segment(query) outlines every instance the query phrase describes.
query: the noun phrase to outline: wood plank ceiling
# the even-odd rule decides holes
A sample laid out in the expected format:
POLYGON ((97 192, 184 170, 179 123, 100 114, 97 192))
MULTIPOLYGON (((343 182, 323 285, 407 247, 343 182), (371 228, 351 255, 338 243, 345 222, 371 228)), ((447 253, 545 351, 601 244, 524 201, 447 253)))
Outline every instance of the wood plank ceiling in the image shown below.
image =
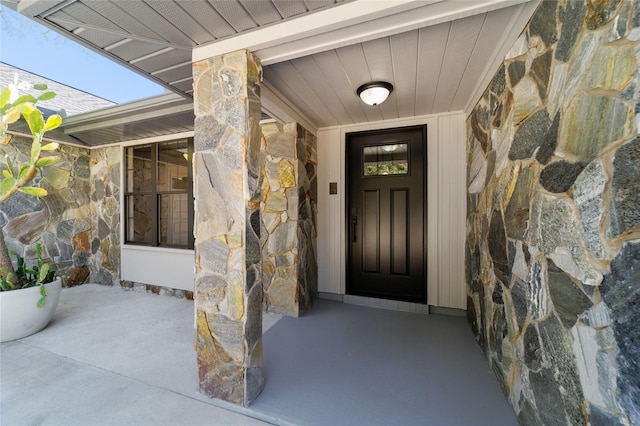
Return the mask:
POLYGON ((281 93, 319 127, 348 124, 463 110, 468 107, 481 75, 489 62, 497 42, 503 33, 505 23, 517 11, 518 5, 494 11, 323 52, 267 66, 264 71, 265 80, 281 93), (386 102, 376 107, 367 106, 358 100, 355 91, 362 84, 376 80, 388 81, 394 85, 394 90, 386 102))
MULTIPOLYGON (((423 115, 451 111, 468 110, 476 100, 488 75, 492 75, 508 28, 533 11, 530 0, 484 0, 484 11, 472 10, 479 3, 442 0, 415 1, 395 0, 406 8, 395 16, 397 9, 345 25, 339 31, 367 32, 363 25, 373 24, 378 19, 400 19, 399 29, 385 35, 363 38, 358 42, 347 42, 288 59, 269 60, 264 67, 265 86, 282 97, 315 128, 423 115), (388 100, 379 106, 371 107, 360 102, 355 92, 360 85, 375 80, 391 81, 395 89, 388 100), (412 10, 431 8, 435 11, 456 8, 462 11, 453 18, 436 19, 427 25, 413 23, 406 28, 402 22, 411 21, 412 10)), ((192 92, 192 55, 197 49, 273 27, 304 17, 354 4, 346 0, 30 0, 1 0, 6 4, 102 54, 163 85, 189 103, 192 92)), ((182 132, 193 126, 192 115, 182 110, 180 120, 149 119, 92 130, 74 120, 68 120, 80 130, 74 136, 92 146, 104 138, 110 138, 104 143, 112 143, 115 137, 133 140, 161 133, 182 132)), ((273 45, 255 49, 257 55, 272 55, 273 45)), ((293 42, 307 44, 312 38, 302 38, 293 42)))

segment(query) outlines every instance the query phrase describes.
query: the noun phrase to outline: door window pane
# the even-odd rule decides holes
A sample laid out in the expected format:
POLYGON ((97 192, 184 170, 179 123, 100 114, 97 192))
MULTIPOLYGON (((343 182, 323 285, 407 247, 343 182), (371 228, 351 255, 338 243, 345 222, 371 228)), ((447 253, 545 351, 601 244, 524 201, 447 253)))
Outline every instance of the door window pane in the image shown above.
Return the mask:
POLYGON ((405 143, 396 143, 392 144, 373 146, 367 146, 363 147, 363 175, 367 176, 404 175, 408 174, 408 145, 405 143))

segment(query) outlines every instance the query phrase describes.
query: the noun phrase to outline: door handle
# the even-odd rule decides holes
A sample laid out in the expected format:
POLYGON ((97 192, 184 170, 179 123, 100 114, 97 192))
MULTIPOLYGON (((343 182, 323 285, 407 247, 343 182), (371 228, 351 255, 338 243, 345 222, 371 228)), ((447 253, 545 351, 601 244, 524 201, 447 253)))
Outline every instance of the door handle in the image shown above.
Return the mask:
POLYGON ((352 242, 356 242, 356 237, 357 221, 357 217, 353 216, 351 220, 352 228, 352 242))
POLYGON ((357 221, 357 211, 354 207, 351 210, 351 240, 352 242, 356 242, 357 238, 356 239, 357 221))

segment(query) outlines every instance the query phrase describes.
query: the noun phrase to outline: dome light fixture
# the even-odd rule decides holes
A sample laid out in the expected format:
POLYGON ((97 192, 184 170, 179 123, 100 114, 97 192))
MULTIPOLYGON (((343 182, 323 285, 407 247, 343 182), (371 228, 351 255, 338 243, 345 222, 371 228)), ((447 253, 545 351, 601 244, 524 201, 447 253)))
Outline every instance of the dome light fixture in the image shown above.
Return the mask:
POLYGON ((361 85, 357 90, 357 94, 364 103, 368 105, 375 106, 384 102, 393 90, 393 85, 390 83, 382 81, 375 81, 361 85))

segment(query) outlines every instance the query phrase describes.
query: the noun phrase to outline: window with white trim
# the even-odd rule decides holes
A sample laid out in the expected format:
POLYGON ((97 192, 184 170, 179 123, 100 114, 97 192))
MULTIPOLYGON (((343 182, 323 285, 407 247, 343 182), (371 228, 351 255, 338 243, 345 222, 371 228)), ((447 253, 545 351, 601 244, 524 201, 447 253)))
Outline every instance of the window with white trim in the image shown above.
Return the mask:
POLYGON ((187 138, 178 140, 125 147, 126 181, 124 198, 126 223, 125 224, 125 243, 158 247, 169 247, 191 249, 194 243, 193 231, 193 207, 192 172, 193 138, 187 138))

